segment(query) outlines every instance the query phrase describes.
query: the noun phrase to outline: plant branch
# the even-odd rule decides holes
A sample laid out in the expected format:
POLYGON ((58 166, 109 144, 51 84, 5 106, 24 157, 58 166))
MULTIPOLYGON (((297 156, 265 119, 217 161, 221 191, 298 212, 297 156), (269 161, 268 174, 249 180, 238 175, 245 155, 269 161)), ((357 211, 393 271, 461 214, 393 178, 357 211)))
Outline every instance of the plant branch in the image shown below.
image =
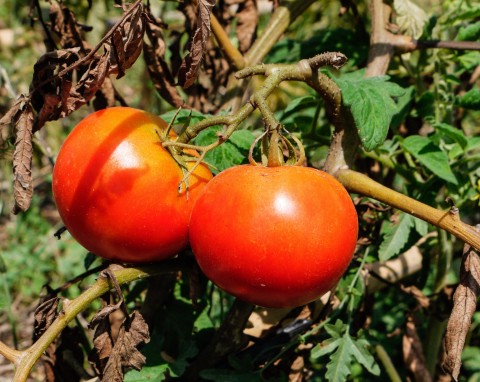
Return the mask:
MULTIPOLYGON (((34 365, 48 347, 58 336, 61 331, 82 311, 96 299, 114 287, 109 279, 105 277, 99 277, 95 283, 78 297, 73 300, 68 302, 64 302, 63 308, 55 320, 40 338, 29 348, 24 351, 18 352, 12 350, 6 354, 15 359, 17 368, 12 382, 22 382, 26 381, 31 370, 34 365)), ((121 268, 117 265, 111 266, 111 271, 120 285, 126 283, 136 280, 156 275, 174 272, 185 269, 191 266, 193 258, 178 258, 157 264, 153 264, 139 267, 125 268, 121 268)))
POLYGON ((351 192, 358 193, 375 199, 428 222, 452 234, 463 241, 469 244, 476 249, 480 251, 480 234, 471 226, 461 221, 459 216, 458 211, 455 207, 448 211, 444 211, 436 209, 384 186, 365 175, 349 169, 344 169, 336 172, 335 177, 351 192))
POLYGON ((10 347, 4 343, 5 342, 0 341, 0 354, 4 357, 9 361, 15 365, 18 365, 24 355, 24 352, 16 350, 10 347))
POLYGON ((245 66, 245 60, 242 54, 233 44, 220 23, 212 12, 210 20, 212 31, 219 45, 220 45, 229 61, 233 64, 235 70, 242 70, 245 66))

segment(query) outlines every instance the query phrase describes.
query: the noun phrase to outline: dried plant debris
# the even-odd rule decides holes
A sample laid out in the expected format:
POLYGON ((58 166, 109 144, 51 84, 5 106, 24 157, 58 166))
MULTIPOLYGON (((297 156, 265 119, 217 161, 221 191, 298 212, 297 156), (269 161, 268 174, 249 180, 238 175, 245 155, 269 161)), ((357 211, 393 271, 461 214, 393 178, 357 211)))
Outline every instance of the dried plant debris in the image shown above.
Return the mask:
POLYGON ((149 342, 150 339, 147 325, 139 312, 134 312, 123 320, 116 335, 112 334, 110 315, 119 310, 121 301, 118 305, 108 305, 96 314, 91 323, 91 327, 95 327, 94 341, 94 349, 89 359, 97 373, 103 381, 123 381, 123 375, 128 369, 132 369, 140 370, 145 362, 145 358, 138 349, 139 346, 149 342))
POLYGON ((235 0, 231 0, 227 3, 239 3, 239 7, 236 13, 237 22, 236 29, 236 33, 238 38, 239 44, 239 49, 243 54, 250 48, 255 38, 256 34, 256 30, 258 22, 258 16, 259 18, 256 2, 255 0, 249 0, 241 1, 235 0))
POLYGON ((51 297, 53 298, 42 299, 35 310, 34 315, 34 329, 32 338, 34 342, 43 335, 43 333, 47 330, 58 315, 58 306, 61 298, 55 297, 51 297))
POLYGON ((15 129, 15 149, 13 157, 14 193, 15 204, 13 208, 13 213, 17 213, 21 211, 26 211, 30 205, 33 193, 33 182, 31 169, 33 153, 32 140, 34 117, 33 109, 30 103, 26 102, 22 102, 18 109, 14 114, 12 119, 15 129))
POLYGON ((203 58, 206 51, 207 43, 211 32, 210 25, 210 17, 212 9, 215 4, 215 0, 199 0, 197 8, 197 19, 195 32, 191 41, 189 54, 185 58, 180 67, 178 74, 178 82, 182 87, 187 88, 193 85, 198 75, 203 58))
POLYGON ((412 317, 408 316, 404 335, 402 339, 404 361, 405 365, 412 375, 415 382, 429 382, 433 381, 432 377, 429 372, 427 367, 424 353, 421 341, 418 335, 415 323, 412 317))
POLYGON ((146 36, 149 42, 144 42, 143 47, 144 57, 149 75, 158 93, 169 103, 173 106, 178 107, 184 106, 184 102, 175 86, 175 81, 169 67, 165 60, 166 46, 163 35, 163 30, 165 26, 161 20, 152 15, 148 7, 146 13, 148 21, 146 25, 146 36))
MULTIPOLYGON (((473 315, 476 309, 477 299, 480 293, 480 259, 477 251, 468 245, 465 245, 460 274, 460 282, 454 294, 453 300, 454 304, 452 312, 448 322, 446 333, 444 339, 444 356, 442 366, 443 370, 451 375, 454 380, 458 380, 461 364, 461 355, 465 344, 465 340, 470 328, 473 315)), ((478 225, 476 229, 478 232, 478 225)))
POLYGON ((142 43, 146 25, 144 7, 141 1, 136 1, 132 6, 123 5, 124 16, 110 31, 104 39, 92 50, 81 36, 82 27, 76 22, 73 13, 63 5, 52 2, 50 12, 51 30, 60 36, 61 49, 45 53, 35 64, 30 94, 21 96, 0 121, 0 144, 4 145, 12 131, 15 133, 15 148, 13 164, 14 174, 14 196, 15 200, 14 213, 29 209, 33 192, 33 185, 31 172, 32 154, 32 134, 41 128, 46 122, 66 117, 94 98, 97 93, 100 98, 96 106, 112 106, 115 99, 115 92, 108 76, 115 73, 118 79, 132 66, 142 51, 142 43), (103 47, 103 54, 96 53, 103 47), (8 130, 8 126, 14 126, 12 130, 8 130))

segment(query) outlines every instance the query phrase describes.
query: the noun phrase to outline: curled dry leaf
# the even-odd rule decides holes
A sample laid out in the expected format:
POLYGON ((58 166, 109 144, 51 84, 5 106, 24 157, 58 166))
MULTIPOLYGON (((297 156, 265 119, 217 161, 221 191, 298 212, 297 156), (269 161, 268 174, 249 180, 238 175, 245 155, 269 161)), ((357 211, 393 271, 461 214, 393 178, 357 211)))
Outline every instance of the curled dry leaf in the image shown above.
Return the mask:
POLYGON ((407 368, 411 373, 416 382, 432 382, 433 380, 428 370, 421 341, 418 335, 415 323, 412 317, 408 316, 407 322, 404 335, 402 339, 404 363, 407 368))
POLYGON ((58 313, 58 307, 60 300, 58 297, 53 297, 39 302, 39 304, 35 310, 34 315, 34 328, 32 338, 34 342, 45 332, 55 319, 58 313))
POLYGON ((22 211, 26 211, 30 205, 33 193, 33 182, 31 169, 33 152, 32 141, 34 118, 34 114, 32 106, 29 102, 25 102, 19 109, 14 118, 15 132, 16 132, 15 147, 13 158, 14 192, 14 198, 15 202, 12 213, 16 214, 22 211))
POLYGON ((89 49, 88 43, 82 38, 82 29, 77 22, 74 14, 70 9, 63 4, 53 1, 50 5, 49 16, 50 20, 51 30, 60 37, 60 46, 65 49, 68 48, 80 47, 83 53, 89 49))
POLYGON ((215 0, 198 0, 196 29, 190 46, 190 51, 182 63, 178 72, 178 82, 182 87, 187 88, 194 84, 197 77, 203 57, 205 53, 208 40, 211 32, 210 23, 210 17, 212 9, 215 4, 215 0))
MULTIPOLYGON (((145 31, 144 5, 140 3, 132 13, 127 17, 125 19, 120 28, 114 30, 110 42, 111 48, 109 49, 111 52, 110 58, 111 64, 111 73, 117 73, 116 79, 120 78, 124 76, 126 70, 130 68, 139 56, 142 50, 142 42, 145 31)), ((124 12, 128 10, 125 5, 124 12)))
POLYGON ((184 105, 184 102, 175 86, 174 79, 172 74, 164 58, 166 49, 162 31, 164 24, 158 19, 153 16, 148 7, 147 14, 146 35, 150 44, 144 42, 143 52, 148 72, 153 83, 160 96, 173 106, 178 107, 184 105))
POLYGON ((430 304, 430 300, 420 289, 413 285, 406 287, 402 285, 400 285, 402 291, 409 294, 415 298, 420 306, 425 309, 429 308, 430 304))
MULTIPOLYGON (((454 305, 448 323, 446 333, 444 339, 444 355, 442 364, 442 368, 451 375, 454 380, 458 380, 461 364, 461 355, 465 344, 465 340, 471 325, 471 320, 476 308, 477 299, 480 293, 480 259, 478 253, 466 243, 464 251, 460 273, 460 283, 455 291, 453 299, 454 305)), ((478 225, 476 229, 478 232, 478 225)))

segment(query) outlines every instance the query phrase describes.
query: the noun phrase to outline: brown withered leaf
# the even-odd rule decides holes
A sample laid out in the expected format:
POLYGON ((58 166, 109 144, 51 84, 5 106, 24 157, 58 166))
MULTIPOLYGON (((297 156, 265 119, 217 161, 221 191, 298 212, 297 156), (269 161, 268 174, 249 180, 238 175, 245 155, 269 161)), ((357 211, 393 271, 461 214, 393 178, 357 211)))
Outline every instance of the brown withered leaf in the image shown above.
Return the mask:
MULTIPOLYGON (((111 69, 110 73, 117 73, 116 79, 120 78, 125 75, 125 71, 133 65, 141 53, 142 49, 142 43, 145 31, 145 25, 144 8, 143 4, 140 4, 125 20, 119 28, 114 31, 110 40, 111 50, 110 61, 111 59, 111 69)), ((126 5, 123 11, 127 10, 126 5)))
POLYGON ((91 329, 95 328, 93 343, 94 347, 89 356, 89 361, 98 375, 102 376, 106 365, 114 347, 114 339, 112 335, 111 330, 109 315, 119 309, 123 301, 119 301, 117 304, 105 306, 95 314, 88 327, 91 329))
POLYGON ((16 134, 14 156, 13 154, 14 196, 15 203, 12 212, 16 214, 22 211, 26 211, 30 205, 33 193, 33 182, 31 169, 33 153, 32 140, 34 117, 33 106, 27 101, 15 116, 15 132, 16 134))
POLYGON ((455 381, 458 380, 461 364, 461 356, 467 335, 471 325, 471 320, 476 308, 477 299, 480 293, 480 259, 478 253, 466 243, 464 250, 460 272, 460 283, 455 291, 453 299, 454 305, 448 323, 444 339, 444 355, 442 365, 443 370, 450 374, 455 381))
POLYGON ((165 60, 165 54, 166 48, 162 30, 164 26, 162 22, 151 14, 150 9, 147 9, 148 21, 146 25, 146 34, 150 44, 144 41, 143 53, 149 75, 154 85, 160 96, 173 106, 177 108, 184 105, 184 101, 181 97, 175 85, 173 76, 165 60))
POLYGON ((258 22, 258 12, 257 5, 255 0, 247 0, 239 3, 239 8, 236 15, 237 19, 236 33, 238 38, 240 52, 245 53, 250 48, 254 40, 257 26, 258 22))
POLYGON ((182 63, 178 72, 178 82, 182 87, 187 88, 194 84, 198 74, 206 48, 211 31, 210 26, 210 17, 212 9, 215 4, 215 0, 198 0, 197 17, 196 29, 190 45, 189 54, 187 55, 182 63))
POLYGON ((129 369, 140 370, 145 363, 146 357, 139 352, 138 347, 149 342, 150 338, 148 328, 140 313, 135 311, 123 323, 120 329, 119 334, 105 368, 102 380, 116 382, 122 382, 124 373, 129 369))
POLYGON ((416 382, 432 382, 433 380, 427 367, 424 353, 421 341, 418 335, 415 323, 412 317, 408 316, 407 322, 404 335, 402 339, 404 363, 407 368, 411 373, 416 382))
POLYGON ((47 330, 58 315, 58 306, 61 299, 57 297, 53 297, 43 301, 41 301, 35 310, 34 315, 34 328, 32 338, 34 342, 47 330))
POLYGON ((23 96, 19 97, 6 113, 0 119, 0 147, 4 145, 9 138, 13 129, 9 129, 14 125, 15 117, 23 108, 26 101, 26 97, 22 95, 23 96))
POLYGON ((115 89, 111 80, 109 77, 106 77, 100 89, 99 88, 92 103, 95 110, 99 110, 114 106, 116 101, 115 94, 115 89))
POLYGON ((80 47, 83 52, 85 52, 89 49, 89 45, 82 37, 82 31, 85 27, 82 28, 76 21, 74 13, 67 7, 63 3, 61 4, 54 0, 50 5, 49 16, 51 24, 50 29, 60 37, 60 45, 62 49, 80 47))

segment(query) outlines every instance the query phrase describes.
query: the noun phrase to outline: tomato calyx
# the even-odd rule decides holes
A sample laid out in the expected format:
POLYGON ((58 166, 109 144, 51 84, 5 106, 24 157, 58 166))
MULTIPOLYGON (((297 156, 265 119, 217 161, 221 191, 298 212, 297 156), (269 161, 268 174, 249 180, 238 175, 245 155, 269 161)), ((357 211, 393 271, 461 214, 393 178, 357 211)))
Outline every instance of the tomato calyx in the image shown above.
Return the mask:
POLYGON ((302 166, 306 159, 305 151, 303 146, 299 139, 285 129, 282 125, 278 124, 276 128, 266 131, 254 140, 250 148, 248 158, 250 164, 256 166, 277 167, 287 165, 302 166), (262 158, 262 162, 260 165, 253 157, 253 152, 255 147, 261 139, 261 144, 262 158), (289 138, 293 140, 297 147, 297 149, 289 139, 282 134, 282 130, 286 132, 289 138))

